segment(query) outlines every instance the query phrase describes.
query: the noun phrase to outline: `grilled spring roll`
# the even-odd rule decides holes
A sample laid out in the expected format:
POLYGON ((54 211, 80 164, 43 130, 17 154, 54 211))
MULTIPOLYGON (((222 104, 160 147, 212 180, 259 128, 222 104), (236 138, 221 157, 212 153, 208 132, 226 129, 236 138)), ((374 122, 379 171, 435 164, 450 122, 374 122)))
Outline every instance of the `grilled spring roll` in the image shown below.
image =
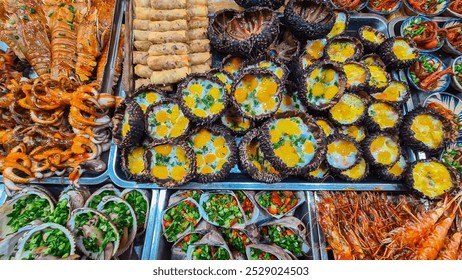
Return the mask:
POLYGON ((149 8, 151 5, 151 1, 149 0, 135 0, 135 5, 136 7, 149 8))
POLYGON ((158 71, 163 70, 167 70, 184 67, 189 65, 188 55, 169 55, 165 56, 149 56, 147 59, 147 63, 149 67, 153 70, 158 71))
POLYGON ((144 78, 151 78, 153 74, 154 71, 149 68, 149 66, 145 65, 144 65, 139 64, 135 66, 134 71, 137 76, 144 78))
POLYGON ((207 39, 207 29, 205 28, 200 28, 196 29, 192 29, 188 31, 189 40, 194 40, 207 39))
POLYGON ((211 71, 211 66, 208 64, 204 64, 202 65, 195 65, 191 66, 191 72, 194 73, 204 73, 209 71, 210 69, 211 71))
POLYGON ((203 53, 210 52, 210 41, 207 39, 203 39, 201 40, 194 40, 190 42, 190 49, 191 53, 203 53))
POLYGON ((134 46, 136 50, 141 51, 148 51, 152 44, 152 42, 146 40, 144 41, 138 40, 140 41, 135 40, 134 42, 134 46))
POLYGON ((204 17, 194 17, 189 20, 188 25, 189 29, 194 29, 203 28, 207 29, 209 22, 208 18, 204 17))
POLYGON ((179 9, 188 7, 187 6, 187 0, 150 0, 151 4, 151 7, 156 9, 163 10, 179 9))
POLYGON ((175 55, 188 54, 189 50, 189 46, 187 44, 183 43, 167 43, 163 44, 159 44, 151 45, 148 52, 150 56, 171 55, 175 55))
POLYGON ((135 10, 135 15, 136 19, 144 20, 159 21, 171 21, 181 19, 186 19, 188 18, 188 14, 186 9, 179 9, 163 10, 159 10, 146 8, 142 8, 136 7, 135 10))
POLYGON ((141 30, 134 30, 134 35, 135 41, 149 41, 155 44, 167 43, 178 42, 188 42, 188 32, 184 30, 177 31, 161 32, 156 32, 141 30))
POLYGON ((191 71, 190 67, 181 67, 183 68, 178 68, 169 70, 157 71, 153 71, 151 77, 151 83, 154 84, 171 84, 179 82, 182 78, 186 77, 191 71))
POLYGON ((133 64, 140 64, 147 65, 147 60, 149 56, 149 53, 145 51, 133 51, 133 64))
POLYGON ((136 19, 133 22, 133 28, 136 30, 144 30, 156 32, 164 32, 171 31, 186 30, 188 29, 188 25, 187 21, 182 19, 178 20, 168 21, 156 21, 136 19))
POLYGON ((208 10, 207 6, 192 6, 188 7, 188 13, 190 17, 207 17, 208 15, 208 10))
POLYGON ((211 59, 211 55, 209 52, 206 52, 202 53, 192 53, 189 55, 189 59, 190 65, 199 65, 208 64, 211 59))

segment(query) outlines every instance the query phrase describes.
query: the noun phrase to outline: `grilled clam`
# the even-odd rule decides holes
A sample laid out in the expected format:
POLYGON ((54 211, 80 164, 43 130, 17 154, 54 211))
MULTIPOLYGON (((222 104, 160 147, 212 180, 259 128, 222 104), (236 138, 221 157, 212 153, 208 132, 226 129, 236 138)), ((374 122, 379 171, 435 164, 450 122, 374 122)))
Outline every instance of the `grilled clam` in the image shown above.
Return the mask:
POLYGON ((330 40, 324 49, 324 54, 327 59, 335 62, 342 63, 349 61, 353 61, 357 60, 363 56, 364 48, 362 44, 358 39, 354 37, 344 36, 336 36, 330 40))
POLYGON ((362 43, 364 47, 366 53, 373 53, 380 45, 382 43, 386 40, 386 38, 385 34, 370 26, 366 25, 363 25, 358 31, 359 39, 362 43))
POLYGON ((277 36, 279 23, 278 17, 276 13, 269 8, 254 7, 241 12, 234 10, 223 10, 216 13, 210 19, 208 30, 208 37, 213 47, 220 52, 245 57, 254 56, 265 52, 277 36))
POLYGON ((84 208, 89 208, 96 209, 96 208, 103 198, 107 196, 119 196, 120 198, 121 193, 114 185, 110 184, 107 184, 102 187, 98 189, 89 197, 85 203, 84 208))
POLYGON ((341 172, 347 170, 351 168, 357 164, 361 158, 362 152, 358 143, 351 138, 345 135, 340 134, 336 134, 331 136, 327 138, 327 143, 326 162, 330 169, 336 172, 341 172))
POLYGON ((387 133, 379 132, 381 133, 371 134, 367 136, 363 143, 363 151, 365 159, 370 163, 377 167, 382 168, 387 168, 393 166, 400 158, 401 153, 401 149, 397 135, 387 133))

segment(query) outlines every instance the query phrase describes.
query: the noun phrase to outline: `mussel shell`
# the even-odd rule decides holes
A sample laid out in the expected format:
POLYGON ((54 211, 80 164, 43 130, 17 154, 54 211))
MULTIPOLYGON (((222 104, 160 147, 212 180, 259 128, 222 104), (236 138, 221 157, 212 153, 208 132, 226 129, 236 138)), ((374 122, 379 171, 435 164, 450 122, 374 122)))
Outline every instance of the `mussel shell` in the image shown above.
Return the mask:
POLYGON ((358 31, 359 39, 363 45, 366 53, 372 53, 379 47, 382 42, 386 40, 386 36, 385 34, 370 26, 366 25, 363 25, 358 31), (375 35, 379 40, 379 42, 374 42, 367 39, 364 35, 364 31, 371 32, 373 32, 375 35))
POLYGON ((290 111, 292 112, 278 113, 272 118, 264 123, 261 127, 262 134, 259 135, 260 144, 263 152, 268 161, 275 166, 276 169, 284 174, 293 175, 302 175, 319 167, 324 158, 326 150, 326 138, 323 131, 312 117, 305 113, 294 111, 290 111), (294 117, 299 118, 303 121, 303 124, 307 126, 310 133, 314 136, 316 143, 316 147, 314 152, 314 156, 310 162, 298 167, 290 167, 280 158, 276 154, 271 141, 271 127, 273 123, 281 119, 289 119, 294 117))
POLYGON ((336 18, 331 3, 320 0, 290 0, 286 6, 284 12, 284 23, 291 29, 293 34, 299 38, 299 40, 304 41, 308 39, 316 39, 324 37, 330 32, 334 25, 336 18))
POLYGON ((115 257, 117 257, 124 253, 131 245, 134 241, 135 237, 137 233, 137 222, 136 215, 133 209, 129 203, 123 199, 117 196, 105 196, 102 200, 98 205, 96 209, 102 213, 106 214, 111 220, 114 224, 118 230, 118 226, 115 221, 111 219, 111 213, 107 213, 104 211, 104 207, 107 203, 112 202, 119 204, 121 203, 126 205, 130 213, 126 213, 132 217, 132 224, 128 231, 128 235, 125 244, 121 244, 124 240, 124 236, 120 236, 120 242, 119 247, 116 252, 115 257))
POLYGON ((211 231, 205 235, 202 239, 193 244, 189 246, 187 253, 187 260, 191 260, 193 259, 192 254, 197 246, 203 245, 219 247, 224 248, 229 253, 230 259, 231 260, 233 259, 233 255, 223 238, 217 231, 211 231))
POLYGON ((373 99, 381 101, 386 101, 400 105, 406 103, 409 98, 410 98, 411 94, 408 84, 404 82, 392 80, 391 82, 390 80, 389 86, 381 92, 376 93, 372 93, 371 96, 373 99), (399 96, 395 97, 391 94, 395 94, 393 88, 397 88, 395 93, 399 96), (401 87, 405 90, 401 90, 396 87, 401 87))
POLYGON ((75 219, 77 215, 82 214, 91 213, 94 215, 98 216, 98 219, 102 219, 106 220, 111 228, 114 232, 116 236, 116 240, 114 242, 113 246, 113 250, 109 258, 112 258, 116 253, 119 247, 120 243, 120 236, 115 225, 111 221, 108 216, 94 209, 90 208, 79 208, 72 211, 71 216, 67 224, 67 228, 73 233, 76 239, 76 244, 78 249, 86 256, 91 259, 104 259, 104 249, 102 253, 98 254, 97 253, 88 251, 84 245, 82 236, 78 234, 79 229, 76 228, 75 219))
POLYGON ((360 145, 352 138, 348 136, 341 134, 336 134, 328 137, 326 143, 326 147, 330 146, 328 145, 337 141, 345 141, 350 143, 353 144, 356 149, 356 157, 353 162, 351 162, 349 166, 342 167, 336 166, 333 165, 329 160, 329 154, 330 153, 326 152, 326 161, 325 161, 329 168, 331 170, 337 173, 341 173, 343 171, 350 169, 356 165, 362 157, 362 151, 360 145))
POLYGON ((336 62, 341 63, 352 61, 355 61, 362 57, 364 53, 364 48, 361 42, 361 41, 354 37, 346 36, 335 36, 334 38, 330 39, 324 49, 324 55, 326 59, 336 62), (345 58, 341 58, 343 59, 339 61, 337 60, 333 60, 333 57, 330 56, 329 51, 330 46, 337 43, 346 44, 352 44, 354 47, 355 52, 352 56, 345 58))
MULTIPOLYGON (((387 168, 393 166, 400 158, 401 153, 402 155, 402 150, 399 141, 398 136, 392 133, 378 132, 379 133, 369 134, 366 138, 362 143, 363 145, 363 151, 364 157, 368 163, 369 163, 376 167, 381 168, 387 168), (376 138, 381 136, 385 137, 395 142, 398 152, 396 156, 396 159, 391 161, 390 163, 383 163, 377 162, 377 161, 371 151, 371 147, 372 143, 376 138)), ((389 146, 388 143, 387 146, 389 146)))
POLYGON ((125 99, 116 109, 114 114, 113 121, 113 132, 114 142, 121 148, 140 145, 139 144, 145 133, 144 120, 144 114, 140 106, 131 99, 125 99), (128 125, 129 129, 124 137, 124 125, 128 125))
POLYGON ((392 166, 387 168, 379 168, 375 169, 375 172, 379 178, 389 181, 399 181, 403 179, 407 169, 409 167, 409 163, 407 157, 404 152, 400 155, 400 159, 392 166), (402 162, 404 163, 404 167, 401 174, 398 175, 391 172, 391 169, 395 167, 395 165, 399 164, 402 162))
POLYGON ((144 220, 139 219, 139 217, 135 209, 135 205, 130 204, 130 203, 131 202, 127 201, 135 212, 137 220, 137 230, 135 235, 140 236, 145 232, 147 225, 148 222, 150 209, 151 193, 146 190, 140 189, 126 189, 121 193, 120 197, 125 200, 127 200, 127 196, 131 193, 135 192, 140 193, 143 199, 146 203, 147 207, 144 220))
MULTIPOLYGON (((169 188, 177 186, 184 184, 194 178, 194 175, 196 171, 196 160, 194 151, 192 147, 187 143, 183 141, 174 141, 169 144, 161 144, 164 145, 171 145, 174 147, 180 147, 185 151, 187 160, 189 161, 189 167, 185 176, 181 180, 177 181, 172 178, 161 179, 154 176, 151 171, 148 172, 149 178, 154 182, 159 185, 163 187, 169 188)), ((151 160, 154 155, 154 148, 161 145, 151 145, 148 150, 147 149, 144 156, 145 166, 145 170, 151 170, 151 160)))
MULTIPOLYGON (((460 175, 457 171, 447 164, 439 160, 431 158, 433 159, 429 159, 419 160, 411 163, 405 174, 404 179, 405 177, 405 183, 407 187, 415 191, 421 195, 430 199, 439 199, 445 194, 450 192, 458 187, 460 183, 460 175), (430 163, 433 162, 443 165, 448 171, 453 185, 446 189, 441 192, 436 193, 436 190, 433 190, 433 194, 425 192, 425 193, 415 187, 415 183, 413 174, 417 164, 422 163, 430 163)), ((442 182, 431 180, 436 184, 442 182)), ((436 185, 431 187, 437 187, 436 185)), ((431 191, 428 188, 427 191, 431 191)))
MULTIPOLYGON (((33 228, 26 232, 20 240, 18 244, 18 250, 15 256, 15 259, 20 260, 28 257, 31 252, 26 249, 25 246, 31 237, 36 233, 45 230, 49 228, 53 229, 57 229, 64 233, 64 234, 69 241, 70 245, 68 256, 73 256, 76 252, 76 242, 74 237, 72 233, 65 227, 61 225, 53 223, 44 223, 33 228)), ((52 255, 45 255, 50 256, 55 257, 52 255)))
POLYGON ((93 192, 93 193, 86 201, 84 205, 85 208, 92 208, 96 209, 96 208, 99 203, 99 201, 94 201, 95 197, 106 191, 109 191, 113 193, 105 195, 108 196, 121 196, 121 194, 120 190, 116 188, 113 184, 110 183, 105 185, 93 192), (90 207, 90 203, 94 205, 94 207, 90 207))
MULTIPOLYGON (((194 150, 196 158, 196 166, 195 181, 202 183, 207 183, 224 180, 230 173, 231 169, 234 167, 237 162, 237 146, 235 140, 228 131, 225 127, 218 125, 207 125, 197 127, 192 131, 188 139, 192 146, 194 150), (196 148, 193 139, 202 129, 209 131, 212 135, 212 139, 209 141, 212 141, 213 137, 223 137, 225 140, 225 147, 227 147, 229 151, 229 154, 226 159, 226 163, 223 164, 221 169, 217 173, 215 169, 213 173, 201 173, 199 169, 203 166, 198 166, 197 157, 199 152, 204 151, 202 148, 196 148)), ((214 155, 216 155, 218 148, 212 143, 214 155)), ((209 166, 206 162, 204 166, 209 166)), ((219 161, 219 157, 215 160, 219 161)), ((208 142, 204 145, 207 146, 208 142)))
POLYGON ((360 182, 364 180, 368 175, 369 173, 369 165, 362 156, 358 162, 358 163, 349 169, 339 172, 335 173, 336 176, 341 179, 346 181, 353 182, 360 182))
POLYGON ((235 0, 236 3, 240 6, 244 8, 259 7, 267 7, 271 9, 275 10, 279 9, 282 5, 284 5, 285 0, 235 0))
POLYGON ((222 10, 214 14, 209 20, 208 33, 208 37, 213 48, 220 52, 245 57, 253 57, 266 51, 278 34, 279 20, 277 14, 270 9, 261 7, 253 7, 241 12, 229 9, 222 10), (256 28, 259 32, 254 34, 253 30, 250 32, 244 28, 256 28), (243 30, 235 30, 238 28, 243 30))
POLYGON ((392 37, 387 39, 377 48, 377 52, 380 56, 389 69, 402 69, 407 68, 414 64, 419 58, 419 52, 416 44, 410 37, 404 37, 398 36, 396 37, 392 37), (412 52, 416 57, 409 59, 399 59, 393 51, 393 46, 396 40, 401 40, 406 42, 412 50, 412 52))
MULTIPOLYGON (((239 167, 242 171, 246 173, 253 179, 260 182, 269 183, 276 183, 282 181, 286 176, 281 173, 275 174, 277 173, 271 173, 260 170, 250 161, 249 156, 247 152, 247 146, 251 144, 252 141, 259 141, 258 139, 261 132, 259 129, 253 129, 248 132, 245 135, 242 139, 239 145, 239 167)), ((257 149, 261 149, 261 147, 257 147, 257 149)), ((257 144, 260 145, 260 143, 257 144)))
POLYGON ((189 75, 185 78, 178 84, 177 95, 178 103, 183 114, 190 120, 200 125, 214 122, 217 119, 223 114, 229 102, 229 96, 227 93, 226 85, 218 78, 214 76, 209 73, 194 73, 189 75), (209 111, 212 108, 205 108, 205 116, 199 116, 194 113, 192 109, 187 106, 185 99, 184 99, 186 95, 183 93, 188 91, 188 84, 195 80, 205 80, 209 82, 213 85, 217 87, 219 91, 221 90, 220 96, 218 99, 207 94, 211 91, 204 89, 204 94, 213 99, 213 103, 212 107, 220 102, 223 104, 223 108, 217 112, 214 113, 209 111))
POLYGON ((337 103, 332 107, 328 110, 329 118, 335 125, 342 126, 347 126, 356 125, 362 122, 362 121, 365 117, 367 109, 367 107, 366 100, 360 96, 356 94, 351 93, 347 92, 349 93, 344 93, 343 95, 337 103), (346 98, 354 98, 356 102, 361 103, 364 109, 361 115, 355 117, 350 120, 341 119, 337 119, 337 117, 346 117, 343 115, 337 116, 334 113, 337 109, 338 106, 340 106, 340 102, 344 102, 343 100, 347 101, 346 104, 350 105, 352 103, 346 98))
POLYGON ((372 101, 369 105, 366 115, 365 122, 368 128, 368 131, 373 132, 379 131, 382 132, 398 132, 400 124, 402 119, 402 115, 401 108, 392 103, 383 101, 372 101), (397 117, 396 123, 391 127, 387 127, 383 128, 375 121, 372 115, 373 115, 378 112, 373 112, 372 110, 373 106, 377 105, 378 104, 382 104, 388 108, 394 111, 394 114, 391 114, 395 117, 397 117))
POLYGON ((401 124, 400 133, 401 141, 413 149, 426 152, 433 154, 437 154, 444 146, 450 139, 451 130, 451 126, 449 122, 446 118, 436 111, 426 107, 418 107, 405 115, 401 124), (430 115, 438 119, 442 123, 444 132, 443 133, 443 141, 436 147, 432 148, 427 145, 423 142, 415 138, 415 132, 413 132, 411 128, 414 120, 418 115, 430 115))

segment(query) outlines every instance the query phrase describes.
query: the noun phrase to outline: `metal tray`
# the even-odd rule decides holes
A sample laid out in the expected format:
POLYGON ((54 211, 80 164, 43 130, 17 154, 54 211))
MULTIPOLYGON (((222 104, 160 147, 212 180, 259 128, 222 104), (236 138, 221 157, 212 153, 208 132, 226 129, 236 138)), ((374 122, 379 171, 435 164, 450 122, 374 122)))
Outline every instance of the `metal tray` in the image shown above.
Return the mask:
MULTIPOLYGON (((175 191, 170 189, 171 190, 163 190, 159 191, 156 214, 153 222, 154 224, 154 230, 152 235, 149 235, 147 231, 145 244, 149 242, 151 243, 150 252, 147 258, 153 260, 167 260, 171 259, 171 247, 173 243, 169 243, 162 234, 162 211, 167 208, 168 201, 170 197, 175 191)), ((300 218, 304 223, 306 225, 309 232, 307 238, 311 246, 311 251, 312 255, 308 259, 316 260, 320 260, 320 250, 319 252, 320 245, 318 237, 318 230, 315 223, 316 219, 315 217, 314 200, 313 192, 304 192, 306 199, 305 203, 299 206, 295 212, 294 216, 300 218)))
MULTIPOLYGON (((112 92, 114 70, 120 35, 123 16, 123 12, 125 9, 125 0, 116 0, 112 22, 112 28, 109 43, 109 48, 107 61, 105 68, 100 92, 112 92)), ((106 170, 103 172, 85 172, 79 179, 79 183, 83 185, 95 185, 100 184, 109 179, 109 156, 110 152, 108 151, 101 154, 100 159, 106 163, 106 170)), ((67 176, 53 176, 39 180, 35 180, 29 183, 36 184, 46 184, 63 185, 70 184, 70 182, 67 176)), ((8 48, 6 44, 0 41, 0 49, 5 50, 8 48)), ((3 182, 3 176, 0 174, 0 182, 3 182)), ((33 77, 34 73, 31 77, 33 77)))
MULTIPOLYGON (((151 247, 151 243, 149 238, 144 238, 152 236, 154 229, 154 219, 156 215, 159 191, 157 190, 151 190, 151 199, 146 231, 142 236, 136 238, 132 246, 124 253, 118 258, 121 260, 144 260, 148 259, 151 247)), ((41 185, 45 188, 51 192, 57 200, 60 193, 66 186, 48 185, 41 185)), ((0 207, 4 204, 7 198, 6 194, 4 190, 4 185, 0 183, 0 207)), ((91 192, 95 191, 97 188, 90 187, 91 192)), ((105 184, 98 184, 98 187, 101 187, 105 184)))

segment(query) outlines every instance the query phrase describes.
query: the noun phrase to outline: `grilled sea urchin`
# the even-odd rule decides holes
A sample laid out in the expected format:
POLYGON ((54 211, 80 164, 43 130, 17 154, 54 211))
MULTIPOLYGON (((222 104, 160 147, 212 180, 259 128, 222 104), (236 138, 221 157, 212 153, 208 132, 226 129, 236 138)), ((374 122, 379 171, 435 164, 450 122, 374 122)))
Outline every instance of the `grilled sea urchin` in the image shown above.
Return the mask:
POLYGON ((138 182, 142 182, 149 181, 145 172, 144 161, 144 154, 149 144, 146 140, 139 146, 135 146, 122 149, 121 166, 122 170, 128 179, 133 179, 138 182))
POLYGON ((363 180, 368 176, 369 172, 369 166, 368 164, 362 156, 359 161, 354 166, 349 169, 340 172, 335 174, 337 175, 340 179, 352 182, 359 182, 363 180))
POLYGON ((336 17, 335 22, 333 27, 327 35, 326 37, 329 39, 339 35, 343 35, 347 31, 348 25, 350 19, 350 15, 345 10, 341 9, 334 9, 334 12, 336 17))
POLYGON ((353 125, 361 122, 365 115, 366 109, 366 105, 364 100, 359 96, 355 94, 351 93, 345 93, 340 99, 333 107, 329 109, 329 117, 335 124, 340 125, 353 125))
POLYGON ((320 0, 290 0, 284 11, 284 20, 288 27, 292 30, 293 34, 299 38, 302 42, 308 39, 318 39, 323 37, 329 33, 334 25, 336 19, 331 3, 320 0))
POLYGON ((412 163, 406 173, 405 177, 406 185, 410 188, 429 198, 433 199, 441 197, 444 194, 459 186, 460 180, 459 174, 451 167, 445 163, 435 159, 428 159, 426 160, 420 160, 412 163))
POLYGON ((288 63, 294 60, 299 53, 301 46, 300 42, 295 37, 285 25, 280 25, 279 35, 271 45, 267 52, 269 56, 274 57, 283 62, 288 63))
POLYGON ((143 136, 145 131, 144 124, 144 115, 142 110, 140 106, 131 99, 125 99, 117 108, 114 114, 113 121, 113 126, 114 142, 121 148, 140 145, 139 144, 143 136))
POLYGON ((396 163, 399 159, 401 154, 401 149, 398 137, 395 135, 387 133, 375 133, 367 136, 363 143, 363 151, 365 159, 370 163, 377 167, 385 168, 390 167, 396 163))
POLYGON ((349 61, 342 65, 347 78, 346 89, 347 91, 354 92, 365 89, 369 80, 371 75, 369 69, 365 64, 358 62, 353 61, 349 61))
POLYGON ((237 163, 237 147, 234 139, 226 129, 225 127, 214 125, 210 126, 198 127, 193 132, 189 138, 189 144, 193 147, 196 158, 196 175, 195 180, 201 183, 207 183, 222 180, 228 176, 232 167, 237 163))
POLYGON ((331 136, 327 138, 327 143, 326 162, 329 167, 336 172, 341 172, 349 169, 356 165, 360 159, 362 153, 358 143, 357 143, 351 138, 345 135, 337 134, 331 136))
POLYGON ((392 103, 380 101, 374 101, 368 106, 367 113, 366 122, 370 131, 379 131, 388 132, 397 131, 401 120, 401 109, 397 106, 393 105, 392 103))
POLYGON ((326 137, 327 137, 336 133, 336 129, 333 125, 327 118, 321 117, 315 117, 316 122, 322 129, 326 137))
POLYGON ((147 170, 150 178, 155 183, 168 188, 177 186, 185 183, 192 179, 196 171, 196 161, 194 151, 186 142, 175 142, 174 143, 155 145, 151 146, 145 153, 144 157, 145 165, 145 170, 147 170))
POLYGON ((194 122, 201 124, 210 123, 214 121, 223 114, 228 103, 229 97, 226 89, 226 85, 217 78, 209 74, 202 74, 196 73, 188 76, 178 85, 177 96, 179 101, 179 105, 186 117, 194 122))
POLYGON ((416 43, 409 37, 392 37, 385 40, 379 47, 377 50, 377 52, 389 69, 401 69, 409 67, 418 61, 419 53, 416 43))
POLYGON ((357 38, 346 36, 336 36, 330 40, 324 49, 324 54, 327 59, 335 62, 342 63, 349 61, 353 61, 357 60, 363 56, 364 48, 361 42, 357 38))
POLYGON ((356 142, 361 143, 366 137, 367 132, 365 127, 362 125, 351 125, 349 126, 343 126, 339 128, 339 133, 342 134, 346 135, 354 139, 356 142))
POLYGON ((282 181, 285 177, 285 176, 275 169, 271 163, 267 160, 265 158, 260 146, 259 140, 260 130, 256 129, 252 129, 243 137, 239 145, 239 165, 240 169, 249 175, 253 179, 260 182, 269 183, 274 183, 282 181))
POLYGON ((402 153, 399 159, 395 164, 390 167, 384 168, 379 168, 375 170, 379 178, 390 181, 400 181, 404 176, 407 169, 409 165, 407 158, 404 153, 402 153))
POLYGON ((386 101, 394 103, 399 105, 404 103, 409 99, 410 95, 410 90, 407 84, 403 82, 399 81, 391 81, 388 87, 381 92, 376 93, 372 93, 371 95, 374 99, 382 101, 386 101))
POLYGON ((147 86, 142 86, 136 89, 133 95, 132 99, 139 105, 143 112, 144 113, 146 113, 148 107, 152 104, 157 102, 161 100, 167 96, 167 94, 153 85, 145 85, 147 86))
POLYGON ((325 150, 325 137, 324 133, 311 116, 301 112, 293 112, 289 112, 276 114, 275 117, 264 123, 262 127, 262 133, 260 136, 261 146, 266 158, 282 173, 290 175, 302 175, 316 169, 321 163, 324 158, 325 150))
POLYGON ((382 91, 388 87, 391 80, 390 74, 386 71, 386 69, 381 67, 377 65, 367 65, 368 69, 371 74, 368 84, 367 88, 369 93, 378 92, 382 91))
POLYGON ((241 66, 245 64, 247 60, 238 56, 228 55, 222 61, 220 67, 225 72, 235 77, 238 75, 238 72, 241 67, 241 66))
POLYGON ((323 161, 320 166, 316 169, 307 173, 307 174, 302 175, 302 177, 311 182, 321 182, 325 180, 329 175, 329 169, 325 161, 323 161))
POLYGON ((359 39, 362 43, 364 47, 365 51, 365 52, 370 53, 374 52, 380 45, 382 43, 386 40, 386 38, 385 34, 368 25, 363 25, 358 31, 359 39))
POLYGON ((254 7, 241 12, 229 9, 220 11, 211 17, 208 29, 208 36, 213 47, 220 52, 231 54, 244 57, 253 56, 263 53, 271 44, 277 36, 279 23, 278 16, 270 9, 266 8, 254 7))
POLYGON ((412 148, 418 150, 431 153, 437 153, 445 144, 450 138, 451 126, 447 119, 440 114, 428 108, 422 107, 418 107, 404 116, 401 126, 401 137, 402 141, 412 148))

